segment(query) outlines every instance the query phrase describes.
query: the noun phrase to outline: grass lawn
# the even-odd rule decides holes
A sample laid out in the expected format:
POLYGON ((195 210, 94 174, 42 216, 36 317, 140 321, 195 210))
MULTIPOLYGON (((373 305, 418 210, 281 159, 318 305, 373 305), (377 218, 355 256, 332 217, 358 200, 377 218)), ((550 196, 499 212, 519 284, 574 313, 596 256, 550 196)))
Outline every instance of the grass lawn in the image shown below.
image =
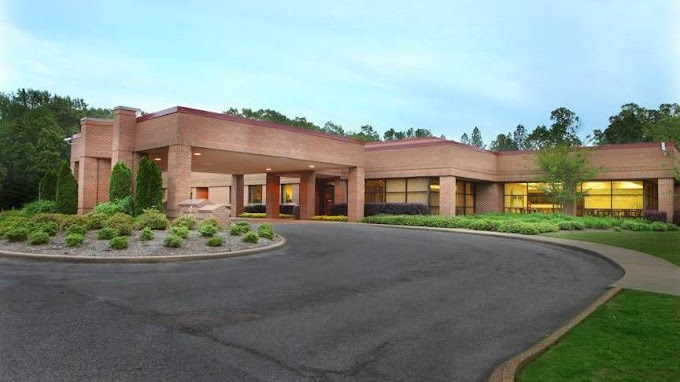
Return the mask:
POLYGON ((580 381, 584 382, 613 381, 621 382, 632 381, 680 381, 680 297, 634 291, 624 291, 599 309, 565 336, 560 342, 525 368, 519 376, 518 381, 522 382, 547 381, 580 381))
POLYGON ((660 257, 670 262, 680 266, 680 232, 676 231, 666 232, 643 232, 623 231, 619 232, 609 231, 601 232, 558 232, 545 234, 546 236, 587 241, 594 242, 616 246, 639 251, 660 257))

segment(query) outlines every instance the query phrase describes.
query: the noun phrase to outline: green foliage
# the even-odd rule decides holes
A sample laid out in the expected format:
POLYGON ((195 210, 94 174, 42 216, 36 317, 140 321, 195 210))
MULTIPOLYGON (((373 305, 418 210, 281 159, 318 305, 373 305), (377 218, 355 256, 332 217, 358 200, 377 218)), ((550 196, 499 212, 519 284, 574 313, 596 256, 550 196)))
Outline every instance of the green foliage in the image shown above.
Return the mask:
POLYGON ((73 233, 66 236, 65 239, 67 246, 72 247, 77 247, 83 244, 85 239, 85 236, 81 234, 75 233, 73 233))
POLYGON ((206 225, 213 225, 219 228, 221 228, 221 225, 219 221, 215 218, 209 218, 201 221, 201 226, 206 225))
POLYGON ((87 228, 85 225, 73 224, 66 228, 65 233, 67 236, 71 234, 78 234, 85 235, 87 232, 87 228))
POLYGON ((317 215, 312 217, 311 216, 310 220, 321 221, 330 221, 343 222, 347 222, 347 216, 341 215, 317 215))
POLYGON ((148 192, 149 196, 150 208, 153 208, 159 211, 163 211, 163 200, 162 173, 160 167, 156 163, 152 161, 150 167, 149 178, 149 190, 148 192))
POLYGON ((87 219, 85 216, 81 215, 62 215, 61 226, 62 229, 67 229, 72 225, 76 225, 87 226, 87 219))
POLYGON ((271 224, 262 224, 258 227, 258 231, 257 233, 259 237, 265 238, 270 240, 274 238, 274 233, 273 228, 271 224))
POLYGON ((187 227, 183 226, 175 226, 170 229, 170 235, 173 235, 178 236, 184 239, 188 238, 189 234, 189 230, 187 227))
POLYGON ((41 200, 25 204, 21 210, 21 214, 27 217, 31 217, 37 214, 50 213, 56 213, 57 211, 56 203, 51 200, 41 200))
POLYGON ((25 227, 21 226, 16 226, 11 228, 10 228, 5 232, 4 236, 8 241, 12 242, 25 241, 30 231, 25 227))
POLYGON ((518 150, 517 146, 514 141, 511 133, 506 134, 499 134, 495 140, 491 142, 489 149, 495 151, 511 151, 518 150))
POLYGON ((199 229, 200 234, 205 237, 211 237, 215 235, 221 229, 217 226, 212 224, 201 224, 200 228, 199 229))
POLYGON ((136 207, 141 210, 148 209, 155 209, 159 211, 163 211, 162 200, 162 177, 160 169, 153 161, 150 161, 146 156, 141 158, 139 165, 136 181, 136 190, 135 195, 136 207))
POLYGON ((118 162, 113 167, 110 175, 109 188, 109 201, 115 202, 131 196, 131 190, 132 170, 122 162, 118 162))
POLYGON ((128 248, 129 244, 128 238, 125 236, 118 236, 109 240, 109 243, 110 247, 116 250, 122 250, 128 248))
POLYGON ((561 107, 551 111, 550 119, 553 123, 549 129, 544 126, 538 126, 527 136, 527 145, 536 149, 540 149, 561 146, 573 147, 582 145, 582 142, 578 136, 578 130, 580 127, 580 118, 573 112, 565 107, 561 107))
POLYGON ((230 235, 234 236, 238 236, 251 231, 251 229, 250 225, 246 222, 238 222, 230 226, 230 235))
POLYGON ((185 227, 189 229, 193 229, 196 225, 196 220, 194 216, 190 215, 186 214, 188 215, 183 215, 173 220, 171 225, 174 227, 185 227))
POLYGON ((257 234, 255 232, 249 231, 243 235, 243 242, 250 243, 257 243, 259 239, 257 234))
POLYGON ((134 216, 136 211, 134 200, 131 196, 127 196, 122 199, 118 200, 114 202, 108 202, 102 203, 98 205, 94 208, 93 212, 98 213, 102 213, 110 216, 116 213, 125 213, 134 216))
POLYGON ((115 229, 122 235, 130 235, 134 228, 134 219, 132 216, 122 213, 116 213, 103 222, 103 226, 106 228, 111 228, 115 229))
POLYGON ((167 235, 164 240, 164 244, 166 247, 177 248, 181 246, 183 242, 183 238, 177 235, 171 233, 171 234, 167 235))
POLYGON ((97 233, 97 239, 100 240, 109 240, 115 237, 120 235, 119 233, 116 229, 112 228, 101 228, 97 233))
POLYGON ((51 169, 49 169, 40 181, 39 186, 39 200, 47 200, 54 201, 56 196, 57 176, 55 172, 51 169))
POLYGON ((78 193, 78 188, 76 180, 70 169, 68 162, 63 161, 59 168, 57 179, 57 186, 55 196, 57 211, 64 214, 74 214, 77 212, 78 198, 77 191, 78 193))
POLYGON ((109 215, 102 213, 98 213, 92 212, 85 215, 86 221, 86 227, 90 230, 101 229, 105 220, 109 218, 109 215))
POLYGON ((38 231, 31 232, 28 236, 28 243, 32 245, 36 245, 45 244, 49 243, 49 234, 43 231, 37 230, 38 231))
POLYGON ((676 104, 661 104, 658 109, 646 109, 634 103, 629 103, 622 106, 619 114, 610 117, 608 127, 603 131, 599 130, 595 130, 593 134, 596 141, 599 145, 607 144, 630 143, 657 141, 673 141, 678 142, 680 139, 680 105, 676 104))
POLYGON ((56 235, 59 229, 59 227, 57 223, 49 221, 46 222, 32 223, 32 228, 33 226, 34 231, 40 231, 44 232, 50 236, 52 236, 56 235))
POLYGON ((208 238, 206 242, 206 245, 212 247, 216 247, 224 245, 225 241, 225 239, 223 237, 219 236, 214 236, 209 238, 208 238))
POLYGON ((165 214, 154 209, 147 209, 140 215, 136 219, 136 227, 139 229, 147 227, 152 229, 159 230, 166 230, 170 223, 165 214))
POLYGON ((145 227, 140 231, 139 240, 142 241, 149 241, 154 239, 155 235, 153 229, 149 227, 145 227))

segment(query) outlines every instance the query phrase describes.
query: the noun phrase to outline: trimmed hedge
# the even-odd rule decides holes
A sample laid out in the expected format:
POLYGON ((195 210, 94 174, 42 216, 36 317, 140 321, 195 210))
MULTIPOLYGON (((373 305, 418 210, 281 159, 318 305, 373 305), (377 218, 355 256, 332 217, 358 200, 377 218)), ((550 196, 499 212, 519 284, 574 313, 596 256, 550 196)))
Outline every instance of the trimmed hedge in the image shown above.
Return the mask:
MULTIPOLYGON (((266 213, 266 205, 262 204, 253 204, 244 206, 244 213, 255 213, 257 214, 266 213)), ((280 204, 279 209, 280 214, 290 215, 294 215, 294 210, 297 205, 295 204, 280 204)))
POLYGON ((310 220, 321 221, 330 221, 343 222, 347 222, 348 220, 347 216, 341 215, 318 215, 311 217, 310 220))
POLYGON ((666 223, 667 221, 667 213, 662 211, 652 210, 644 210, 642 214, 642 217, 647 220, 652 221, 656 221, 666 223))
MULTIPOLYGON (((372 216, 381 214, 398 215, 425 215, 429 214, 429 208, 424 203, 364 203, 364 216, 372 216)), ((331 207, 331 215, 342 215, 347 216, 347 203, 336 204, 331 207)))

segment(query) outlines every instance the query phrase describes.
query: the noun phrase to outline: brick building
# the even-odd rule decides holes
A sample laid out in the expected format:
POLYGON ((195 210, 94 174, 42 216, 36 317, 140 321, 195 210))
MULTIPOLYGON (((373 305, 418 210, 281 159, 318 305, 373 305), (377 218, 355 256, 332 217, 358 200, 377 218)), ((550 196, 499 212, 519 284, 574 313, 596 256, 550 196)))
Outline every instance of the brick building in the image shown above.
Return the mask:
MULTIPOLYGON (((81 119, 81 132, 72 137, 71 166, 78 180, 78 211, 84 214, 107 199, 108 184, 112 163, 125 162, 136 174, 136 165, 143 155, 155 161, 163 171, 164 198, 168 215, 179 215, 179 202, 188 199, 206 199, 213 203, 229 205, 233 215, 240 213, 247 204, 265 204, 268 217, 277 217, 280 203, 299 205, 302 219, 329 212, 333 204, 347 203, 349 221, 356 221, 363 216, 364 202, 402 202, 426 204, 432 214, 450 215, 491 212, 544 212, 559 207, 551 204, 541 191, 541 185, 533 182, 539 174, 534 162, 534 154, 528 151, 494 152, 436 138, 370 143, 308 130, 182 107, 175 107, 154 113, 138 116, 135 108, 116 107, 113 120, 87 118, 81 119)), ((589 215, 639 216, 644 208, 665 211, 671 219, 674 209, 680 209, 680 186, 674 180, 674 167, 680 159, 678 148, 670 141, 602 146, 586 150, 591 163, 600 168, 596 181, 583 183, 582 188, 586 195, 582 203, 573 207, 573 213, 589 215)))

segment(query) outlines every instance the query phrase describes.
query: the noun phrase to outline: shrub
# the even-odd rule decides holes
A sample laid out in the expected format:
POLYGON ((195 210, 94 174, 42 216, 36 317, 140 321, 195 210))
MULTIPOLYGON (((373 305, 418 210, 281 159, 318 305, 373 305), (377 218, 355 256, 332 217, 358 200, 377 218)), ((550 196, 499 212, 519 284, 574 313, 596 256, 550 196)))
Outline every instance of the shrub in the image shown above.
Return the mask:
POLYGON ((129 244, 128 238, 124 236, 118 236, 109 240, 109 244, 111 248, 118 250, 122 250, 128 248, 129 244))
POLYGON ((239 213, 238 217, 245 218, 266 218, 266 213, 253 213, 245 212, 240 214, 239 213))
POLYGON ((85 235, 87 231, 87 230, 86 226, 77 224, 72 224, 66 229, 65 233, 67 236, 71 234, 76 234, 85 235))
POLYGON ((251 229, 250 225, 246 222, 238 222, 230 226, 230 233, 232 236, 236 236, 241 235, 250 231, 251 229))
POLYGON ((130 235, 134 228, 134 219, 132 216, 122 213, 116 213, 103 222, 103 226, 106 228, 111 228, 115 229, 122 235, 130 235))
POLYGON ((143 213, 136 218, 136 225, 139 230, 146 227, 157 230, 165 230, 171 224, 165 214, 154 209, 146 209, 143 213))
POLYGON ((639 220, 627 219, 622 222, 621 227, 622 228, 627 230, 636 231, 649 231, 652 229, 651 228, 650 224, 642 220, 639 220))
POLYGON ((582 222, 574 220, 562 220, 557 223, 560 230, 582 230, 586 227, 585 226, 582 222))
POLYGON ((57 211, 64 214, 75 214, 77 211, 78 198, 77 191, 77 182, 69 167, 68 162, 63 161, 58 171, 55 198, 57 211))
POLYGON ((262 213, 266 213, 266 206, 262 204, 254 204, 250 205, 244 206, 244 213, 256 213, 258 214, 262 213))
POLYGON ((329 221, 346 222, 348 221, 347 216, 339 215, 317 215, 312 217, 311 216, 310 220, 321 221, 329 221))
POLYGON ((667 222, 667 213, 662 211, 652 210, 644 210, 642 214, 643 218, 649 221, 663 222, 663 223, 667 222))
POLYGON ((205 219, 201 222, 201 226, 206 225, 213 225, 219 228, 221 228, 221 225, 219 221, 215 218, 207 218, 209 219, 205 219))
POLYGON ((117 229, 106 227, 108 228, 103 228, 98 231, 97 234, 97 239, 102 240, 109 240, 117 236, 119 236, 119 233, 117 229))
POLYGON ((196 224, 196 220, 194 216, 190 215, 186 214, 188 215, 183 215, 177 218, 172 221, 172 225, 173 227, 177 227, 179 226, 188 228, 190 230, 194 228, 196 224))
POLYGON ((79 215, 64 215, 62 221, 61 228, 63 229, 67 229, 72 225, 76 225, 87 226, 87 220, 85 216, 79 215))
MULTIPOLYGON (((364 216, 372 216, 381 214, 398 215, 427 215, 429 212, 429 208, 424 203, 364 203, 364 216)), ((333 205, 331 209, 331 215, 347 215, 347 203, 333 205)))
POLYGON ((51 200, 40 200, 33 202, 29 203, 23 206, 21 210, 21 214, 26 217, 31 217, 37 214, 57 213, 57 207, 55 202, 51 200))
POLYGON ((100 229, 103 228, 103 224, 105 220, 110 216, 103 213, 98 213, 92 212, 85 215, 86 219, 86 227, 90 230, 100 229))
POLYGON ((111 216, 115 214, 115 213, 124 212, 121 207, 119 203, 115 202, 106 202, 104 203, 99 204, 93 209, 93 213, 102 214, 109 216, 111 216))
POLYGON ((142 241, 149 241, 154 239, 155 235, 153 230, 149 227, 144 227, 141 231, 139 236, 139 240, 142 241))
POLYGON ((66 244, 71 247, 76 247, 82 245, 85 239, 85 236, 81 234, 75 233, 73 233, 66 236, 65 239, 66 244))
POLYGON ((258 227, 258 231, 257 233, 259 237, 265 238, 270 240, 274 238, 274 233, 272 225, 268 224, 262 224, 258 227))
POLYGON ((33 216, 30 220, 35 223, 52 222, 57 224, 58 228, 62 226, 64 217, 65 216, 60 214, 54 213, 40 213, 42 214, 37 214, 33 216))
POLYGON ((7 240, 11 242, 15 242, 24 241, 27 239, 29 233, 28 229, 24 227, 18 226, 19 227, 14 227, 7 230, 4 235, 7 240))
POLYGON ((219 236, 215 236, 208 238, 208 240, 206 241, 206 245, 212 247, 216 247, 224 245, 224 243, 225 241, 223 237, 219 236))
POLYGON ((249 231, 243 236, 243 242, 250 243, 257 243, 258 241, 258 236, 255 232, 249 231))
POLYGON ((131 182, 132 170, 127 165, 122 162, 118 162, 112 168, 110 176, 108 196, 110 201, 115 202, 131 195, 131 182))
POLYGON ((202 236, 207 237, 211 237, 215 235, 220 230, 219 227, 211 224, 202 224, 200 227, 199 231, 202 236))
POLYGON ((174 234, 170 233, 172 234, 167 235, 164 240, 164 245, 167 247, 176 248, 180 247, 183 241, 183 238, 174 234))
POLYGON ((178 236, 184 239, 188 238, 189 234, 189 230, 187 227, 183 226, 175 226, 177 227, 172 227, 170 230, 170 235, 178 236))
POLYGON ((57 182, 57 176, 53 169, 49 169, 41 179, 39 185, 39 200, 49 200, 54 201, 55 197, 57 182))
POLYGON ((162 181, 161 172, 156 164, 145 156, 141 158, 139 163, 136 181, 135 203, 138 208, 142 210, 152 208, 161 211, 162 209, 162 181))
POLYGON ((280 214, 289 215, 293 215, 294 213, 294 211, 297 206, 298 205, 292 204, 280 204, 279 208, 279 212, 280 214))
POLYGON ((614 227, 614 231, 619 232, 623 231, 622 230, 621 227, 614 227))
POLYGON ((32 245, 46 244, 49 243, 49 234, 43 231, 34 231, 28 235, 28 243, 32 245))
POLYGON ((46 222, 32 223, 34 228, 34 230, 39 231, 45 232, 49 236, 55 236, 59 229, 57 223, 49 221, 46 222))
POLYGON ((667 224, 659 221, 655 221, 650 224, 650 228, 654 231, 667 231, 667 224))

